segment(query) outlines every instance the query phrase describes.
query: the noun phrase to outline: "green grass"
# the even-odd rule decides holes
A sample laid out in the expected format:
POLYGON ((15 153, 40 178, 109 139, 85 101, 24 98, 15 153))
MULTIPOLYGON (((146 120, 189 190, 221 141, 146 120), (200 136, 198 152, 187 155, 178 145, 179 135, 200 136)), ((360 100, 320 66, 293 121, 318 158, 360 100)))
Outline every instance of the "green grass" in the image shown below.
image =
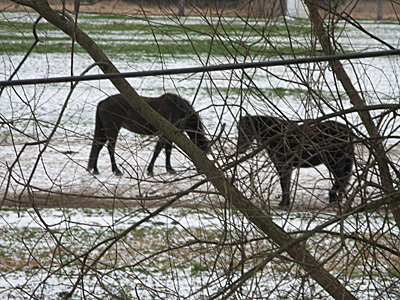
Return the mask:
POLYGON ((192 274, 196 274, 200 272, 203 272, 208 270, 208 267, 200 263, 194 263, 191 269, 192 274))
MULTIPOLYGON (((274 43, 274 50, 266 39, 287 36, 287 28, 282 24, 267 26, 263 23, 254 22, 250 25, 245 23, 232 22, 231 18, 210 24, 200 19, 187 25, 179 23, 175 20, 166 17, 148 18, 136 18, 128 19, 122 16, 104 15, 83 15, 81 22, 77 25, 96 41, 106 53, 115 54, 124 54, 130 56, 139 56, 145 53, 151 55, 199 55, 210 54, 214 56, 240 56, 249 55, 266 57, 303 52, 307 49, 286 46, 288 45, 274 43), (102 19, 106 22, 96 22, 102 19), (136 19, 137 23, 131 22, 136 19)), ((2 34, 2 42, 0 48, 0 53, 24 53, 30 48, 34 40, 31 23, 13 21, 13 23, 6 21, 0 21, 0 30, 2 34)), ((34 49, 34 53, 67 53, 71 51, 71 39, 49 23, 38 23, 37 32, 41 42, 34 49)), ((293 23, 290 28, 291 34, 302 35, 309 35, 310 31, 309 26, 304 26, 300 23, 293 23)), ((74 50, 78 52, 86 52, 77 44, 74 50)))
MULTIPOLYGON (((95 40, 106 53, 115 54, 124 54, 130 56, 137 56, 143 54, 152 55, 199 55, 210 54, 214 56, 231 56, 235 57, 250 54, 265 57, 274 57, 278 53, 281 55, 286 55, 294 53, 299 53, 305 49, 297 49, 286 47, 280 47, 272 49, 264 45, 247 46, 242 44, 214 42, 210 40, 185 41, 181 42, 169 42, 159 41, 158 43, 151 40, 142 40, 136 43, 131 41, 119 44, 115 42, 125 42, 122 40, 114 40, 115 43, 110 43, 106 40, 102 39, 95 40)), ((37 44, 33 51, 35 53, 69 53, 72 49, 72 41, 59 38, 46 38, 46 42, 41 42, 37 44)), ((10 36, 5 36, 0 47, 0 54, 26 53, 34 42, 34 38, 14 38, 10 36)), ((79 45, 75 43, 74 47, 74 51, 78 53, 85 53, 86 51, 79 45)))

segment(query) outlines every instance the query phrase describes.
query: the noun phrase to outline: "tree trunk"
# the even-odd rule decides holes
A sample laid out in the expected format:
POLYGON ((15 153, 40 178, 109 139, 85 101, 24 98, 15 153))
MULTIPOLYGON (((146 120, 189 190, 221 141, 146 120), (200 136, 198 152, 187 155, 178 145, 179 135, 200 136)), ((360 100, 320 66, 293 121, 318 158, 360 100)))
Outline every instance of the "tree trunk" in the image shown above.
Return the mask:
POLYGON ((178 4, 177 2, 178 8, 178 16, 184 16, 185 0, 178 0, 178 4))
POLYGON ((377 20, 382 20, 383 14, 383 0, 377 0, 377 6, 378 4, 377 11, 377 20))

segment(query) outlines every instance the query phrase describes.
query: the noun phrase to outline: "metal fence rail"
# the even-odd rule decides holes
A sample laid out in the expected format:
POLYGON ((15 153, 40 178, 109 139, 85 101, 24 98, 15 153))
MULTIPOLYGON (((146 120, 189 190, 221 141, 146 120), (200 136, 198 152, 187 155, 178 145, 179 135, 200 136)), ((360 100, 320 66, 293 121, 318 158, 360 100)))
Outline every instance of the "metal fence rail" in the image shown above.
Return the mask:
POLYGON ((99 74, 75 76, 56 77, 46 78, 40 78, 13 80, 0 81, 0 87, 29 85, 36 84, 58 83, 67 82, 102 80, 116 78, 127 78, 144 77, 181 74, 221 71, 267 67, 287 65, 308 63, 325 62, 340 60, 344 60, 389 56, 400 55, 400 49, 395 49, 393 50, 388 50, 365 52, 323 56, 298 58, 257 62, 225 64, 197 67, 180 68, 160 70, 141 71, 105 74, 99 74))

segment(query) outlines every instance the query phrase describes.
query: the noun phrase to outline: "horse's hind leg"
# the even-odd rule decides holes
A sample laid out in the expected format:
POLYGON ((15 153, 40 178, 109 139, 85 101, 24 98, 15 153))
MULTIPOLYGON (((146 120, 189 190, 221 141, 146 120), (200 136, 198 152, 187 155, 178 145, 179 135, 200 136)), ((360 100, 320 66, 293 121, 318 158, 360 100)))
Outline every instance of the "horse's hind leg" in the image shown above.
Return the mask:
POLYGON ((342 199, 348 185, 350 178, 352 174, 353 161, 350 157, 346 157, 332 167, 332 172, 335 178, 335 181, 329 193, 329 203, 339 203, 342 199))
POLYGON ((118 168, 116 164, 115 155, 116 138, 109 138, 108 142, 107 147, 110 157, 111 162, 112 170, 113 173, 118 176, 122 175, 122 173, 118 168))
POLYGON ((91 151, 90 153, 89 160, 87 169, 90 173, 93 169, 93 174, 99 174, 98 168, 97 165, 98 158, 100 151, 108 139, 98 138, 94 137, 96 138, 93 141, 91 151))
POLYGON ((96 111, 95 126, 94 135, 87 169, 90 173, 93 169, 93 174, 99 174, 98 168, 97 167, 98 157, 101 150, 107 141, 107 137, 106 136, 103 128, 103 124, 101 118, 99 114, 99 106, 98 106, 96 111))
POLYGON ((279 206, 284 207, 286 207, 290 205, 290 194, 291 176, 292 170, 289 168, 285 168, 283 169, 278 171, 280 177, 280 181, 282 192, 282 199, 280 203, 279 202, 279 206))
POLYGON ((154 164, 159 154, 164 147, 165 146, 163 141, 160 139, 157 143, 155 149, 153 153, 153 156, 151 160, 147 169, 148 174, 152 176, 154 174, 153 172, 154 164))

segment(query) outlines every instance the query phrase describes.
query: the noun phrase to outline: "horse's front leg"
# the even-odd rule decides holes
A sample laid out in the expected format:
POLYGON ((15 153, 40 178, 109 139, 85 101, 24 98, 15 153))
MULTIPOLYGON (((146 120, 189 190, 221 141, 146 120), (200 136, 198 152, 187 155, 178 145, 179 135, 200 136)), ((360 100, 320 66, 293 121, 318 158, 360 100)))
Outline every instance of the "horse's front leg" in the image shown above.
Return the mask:
POLYGON ((172 143, 170 141, 166 141, 165 143, 166 161, 166 168, 167 172, 172 173, 170 174, 174 174, 176 173, 174 169, 173 169, 171 165, 171 161, 172 143))
POLYGON ((118 168, 116 164, 115 155, 115 151, 116 139, 110 138, 108 142, 107 147, 110 157, 112 169, 112 172, 116 174, 114 175, 121 176, 122 174, 122 173, 118 168))
POLYGON ((283 168, 278 168, 278 173, 280 178, 280 182, 282 191, 282 198, 280 204, 279 202, 279 206, 284 207, 286 207, 290 205, 290 195, 291 177, 292 171, 290 167, 285 167, 283 168))

